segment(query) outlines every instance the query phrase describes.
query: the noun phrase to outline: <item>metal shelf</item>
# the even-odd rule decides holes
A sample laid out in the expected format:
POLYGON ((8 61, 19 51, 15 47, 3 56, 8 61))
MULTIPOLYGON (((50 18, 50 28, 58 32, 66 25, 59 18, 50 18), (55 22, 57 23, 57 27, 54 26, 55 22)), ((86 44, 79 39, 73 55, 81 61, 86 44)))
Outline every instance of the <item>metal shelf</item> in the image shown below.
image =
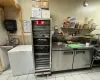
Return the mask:
POLYGON ((48 60, 48 58, 38 58, 40 59, 35 59, 38 60, 48 60))
POLYGON ((49 55, 51 53, 35 53, 35 55, 49 55))
POLYGON ((84 32, 89 33, 93 31, 92 29, 86 29, 74 28, 66 28, 62 27, 61 30, 66 33, 66 32, 70 33, 77 32, 78 34, 82 34, 82 32, 86 31, 84 32))
POLYGON ((51 46, 49 45, 33 45, 36 46, 51 46))
POLYGON ((40 68, 36 69, 36 72, 46 71, 50 71, 50 68, 48 67, 43 67, 45 68, 40 68))
POLYGON ((51 38, 49 37, 33 37, 36 38, 51 38))
POLYGON ((43 31, 41 30, 45 31, 49 31, 51 29, 32 29, 35 31, 43 31))
POLYGON ((39 63, 46 63, 44 62, 48 63, 50 61, 48 60, 44 60, 40 61, 36 61, 37 63, 41 62, 39 63))

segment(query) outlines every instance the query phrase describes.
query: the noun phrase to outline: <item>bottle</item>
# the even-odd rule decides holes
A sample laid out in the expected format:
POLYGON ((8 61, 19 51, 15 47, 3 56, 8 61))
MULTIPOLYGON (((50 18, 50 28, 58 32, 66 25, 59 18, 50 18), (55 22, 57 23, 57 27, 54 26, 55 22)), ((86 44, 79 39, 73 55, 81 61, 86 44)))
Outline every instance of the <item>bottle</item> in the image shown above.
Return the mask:
POLYGON ((71 28, 75 28, 75 22, 76 18, 72 18, 70 21, 70 26, 71 28))
POLYGON ((90 29, 91 29, 94 22, 94 19, 91 19, 88 23, 90 29))
POLYGON ((75 28, 79 28, 79 23, 78 21, 75 25, 75 28))
POLYGON ((66 27, 66 23, 64 21, 63 26, 64 27, 66 27))
POLYGON ((66 22, 65 20, 66 27, 69 27, 70 21, 70 17, 67 17, 66 22))
POLYGON ((88 18, 87 16, 84 20, 84 24, 88 24, 88 18))

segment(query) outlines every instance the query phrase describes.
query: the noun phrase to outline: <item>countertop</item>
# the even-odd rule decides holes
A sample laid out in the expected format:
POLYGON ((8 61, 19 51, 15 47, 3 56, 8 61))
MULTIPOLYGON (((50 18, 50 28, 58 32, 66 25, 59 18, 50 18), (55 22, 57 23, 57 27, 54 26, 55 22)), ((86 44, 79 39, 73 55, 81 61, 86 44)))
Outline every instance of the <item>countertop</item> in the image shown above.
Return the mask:
POLYGON ((91 46, 85 46, 85 44, 80 44, 84 46, 84 48, 73 48, 75 49, 71 48, 70 48, 66 46, 65 48, 66 43, 63 43, 58 45, 58 43, 57 42, 53 42, 52 45, 52 50, 78 50, 78 49, 82 50, 86 49, 84 50, 89 49, 91 49, 95 47, 90 45, 91 46))

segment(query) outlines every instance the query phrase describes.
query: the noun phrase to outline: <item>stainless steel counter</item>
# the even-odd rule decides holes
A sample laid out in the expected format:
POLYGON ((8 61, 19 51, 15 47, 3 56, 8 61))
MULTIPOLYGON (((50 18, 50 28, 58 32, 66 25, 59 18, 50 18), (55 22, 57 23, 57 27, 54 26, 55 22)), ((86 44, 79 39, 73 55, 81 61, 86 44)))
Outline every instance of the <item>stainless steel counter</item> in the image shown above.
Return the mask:
POLYGON ((66 44, 65 43, 57 45, 59 44, 55 42, 56 43, 52 43, 52 50, 74 50, 68 47, 65 47, 66 44))
POLYGON ((90 45, 91 46, 85 46, 85 44, 80 44, 84 46, 84 48, 77 48, 73 49, 68 47, 66 43, 63 43, 58 45, 58 44, 59 43, 56 42, 52 43, 52 50, 82 50, 86 49, 84 50, 89 49, 95 48, 94 47, 90 45))
POLYGON ((53 43, 52 46, 52 71, 56 71, 67 70, 78 69, 83 68, 87 68, 91 67, 92 58, 93 54, 92 48, 95 48, 92 46, 88 46, 88 47, 83 44, 81 45, 84 45, 84 48, 77 48, 73 49, 68 47, 66 44, 67 43, 59 44, 58 46, 58 43, 53 43))

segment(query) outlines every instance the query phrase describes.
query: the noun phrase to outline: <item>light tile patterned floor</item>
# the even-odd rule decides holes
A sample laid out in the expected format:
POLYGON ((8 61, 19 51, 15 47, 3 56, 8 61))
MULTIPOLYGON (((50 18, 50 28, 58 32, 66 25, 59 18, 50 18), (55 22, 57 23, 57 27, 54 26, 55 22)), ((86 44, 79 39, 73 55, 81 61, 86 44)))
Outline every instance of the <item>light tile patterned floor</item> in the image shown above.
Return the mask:
POLYGON ((37 77, 33 74, 24 75, 20 76, 13 77, 12 74, 12 73, 11 69, 9 69, 1 74, 0 76, 0 80, 100 80, 100 68, 94 68, 90 70, 82 70, 78 71, 64 72, 56 74, 52 74, 52 75, 47 77, 45 76, 41 77, 37 77))

